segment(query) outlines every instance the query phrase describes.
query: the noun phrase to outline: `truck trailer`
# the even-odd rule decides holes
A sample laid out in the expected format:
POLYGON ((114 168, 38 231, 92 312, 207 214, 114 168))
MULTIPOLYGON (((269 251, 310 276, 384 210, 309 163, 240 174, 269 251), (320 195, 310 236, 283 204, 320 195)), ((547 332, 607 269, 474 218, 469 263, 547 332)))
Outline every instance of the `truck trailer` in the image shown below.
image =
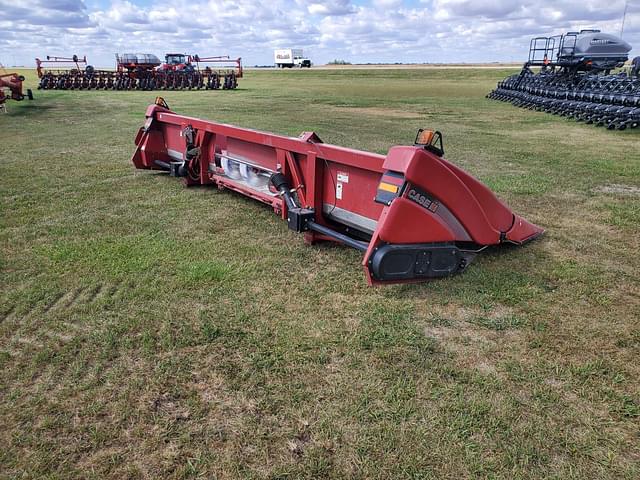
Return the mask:
POLYGON ((310 59, 304 57, 302 49, 276 49, 274 53, 274 62, 277 68, 291 68, 295 67, 304 68, 311 68, 311 63, 310 59))

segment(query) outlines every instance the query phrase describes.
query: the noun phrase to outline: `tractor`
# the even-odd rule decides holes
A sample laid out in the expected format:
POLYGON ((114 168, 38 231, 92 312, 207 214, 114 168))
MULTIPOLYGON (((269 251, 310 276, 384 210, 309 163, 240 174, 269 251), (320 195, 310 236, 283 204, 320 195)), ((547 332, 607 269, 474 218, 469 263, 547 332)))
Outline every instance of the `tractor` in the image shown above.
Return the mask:
POLYGON ((176 72, 191 72, 195 70, 192 60, 191 56, 185 54, 175 53, 169 53, 165 55, 165 63, 159 66, 156 70, 167 72, 171 71, 176 72))

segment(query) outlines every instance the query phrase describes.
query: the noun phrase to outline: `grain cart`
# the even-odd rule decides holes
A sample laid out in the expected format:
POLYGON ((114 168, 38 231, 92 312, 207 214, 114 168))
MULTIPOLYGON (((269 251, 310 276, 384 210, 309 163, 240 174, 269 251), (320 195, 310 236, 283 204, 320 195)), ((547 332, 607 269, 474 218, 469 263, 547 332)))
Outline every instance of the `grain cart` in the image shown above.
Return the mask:
POLYGON ((584 30, 550 37, 537 37, 530 41, 529 56, 520 73, 509 77, 499 82, 497 88, 487 95, 488 98, 509 102, 516 106, 563 116, 587 123, 619 130, 638 127, 640 123, 640 77, 631 72, 615 71, 627 61, 631 46, 621 38, 595 30, 584 30), (532 68, 538 69, 537 74, 532 68))
POLYGON ((393 146, 386 156, 323 143, 316 133, 306 132, 294 138, 179 115, 171 111, 162 98, 146 110, 146 121, 137 134, 132 162, 137 169, 163 170, 175 177, 183 177, 185 185, 213 185, 220 189, 232 190, 268 205, 287 222, 289 228, 304 235, 306 242, 334 241, 354 248, 364 253, 362 265, 369 284, 416 282, 463 272, 476 255, 489 246, 505 244, 521 245, 541 235, 543 230, 514 213, 483 184, 444 158, 442 135, 438 132, 419 130, 413 146, 393 146))

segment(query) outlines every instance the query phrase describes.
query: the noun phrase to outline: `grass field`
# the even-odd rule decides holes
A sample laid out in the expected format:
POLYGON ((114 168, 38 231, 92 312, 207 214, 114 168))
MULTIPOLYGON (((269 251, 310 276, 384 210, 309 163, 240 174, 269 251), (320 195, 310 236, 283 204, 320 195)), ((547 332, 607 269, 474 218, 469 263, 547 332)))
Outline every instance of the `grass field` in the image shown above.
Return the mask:
POLYGON ((235 92, 164 92, 167 102, 176 112, 286 134, 315 130, 327 142, 385 153, 390 145, 411 143, 419 126, 443 130, 447 157, 484 181, 518 213, 547 229, 545 237, 527 246, 482 254, 463 275, 419 285, 367 288, 357 251, 337 246, 309 247, 267 208, 238 195, 209 188, 188 188, 161 174, 135 171, 130 163, 134 137, 155 92, 40 92, 33 102, 9 102, 9 113, 0 117, 1 278, 0 309, 0 478, 273 478, 451 479, 470 478, 597 478, 636 479, 640 477, 640 163, 638 131, 610 132, 483 98, 509 70, 422 70, 250 71, 235 92))

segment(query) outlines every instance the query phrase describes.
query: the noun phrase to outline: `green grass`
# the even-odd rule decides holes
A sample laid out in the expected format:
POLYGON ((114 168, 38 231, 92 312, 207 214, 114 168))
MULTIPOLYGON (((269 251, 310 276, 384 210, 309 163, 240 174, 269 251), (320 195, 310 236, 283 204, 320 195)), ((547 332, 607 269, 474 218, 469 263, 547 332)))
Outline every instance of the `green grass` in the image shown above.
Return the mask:
POLYGON ((525 247, 487 250, 462 275, 425 284, 367 288, 356 251, 331 245, 308 246, 270 210, 238 195, 209 188, 188 188, 160 174, 135 171, 130 163, 135 134, 157 92, 35 92, 34 102, 8 103, 9 113, 0 117, 0 426, 0 478, 437 478, 639 478, 640 472, 639 422, 640 284, 638 246, 640 168, 637 131, 609 132, 483 98, 507 70, 319 70, 303 71, 249 71, 236 92, 162 92, 177 113, 293 135, 314 129, 324 141, 384 153, 393 144, 410 144, 418 127, 436 128, 444 133, 446 156, 490 185, 516 212, 548 229, 545 237, 525 247))

